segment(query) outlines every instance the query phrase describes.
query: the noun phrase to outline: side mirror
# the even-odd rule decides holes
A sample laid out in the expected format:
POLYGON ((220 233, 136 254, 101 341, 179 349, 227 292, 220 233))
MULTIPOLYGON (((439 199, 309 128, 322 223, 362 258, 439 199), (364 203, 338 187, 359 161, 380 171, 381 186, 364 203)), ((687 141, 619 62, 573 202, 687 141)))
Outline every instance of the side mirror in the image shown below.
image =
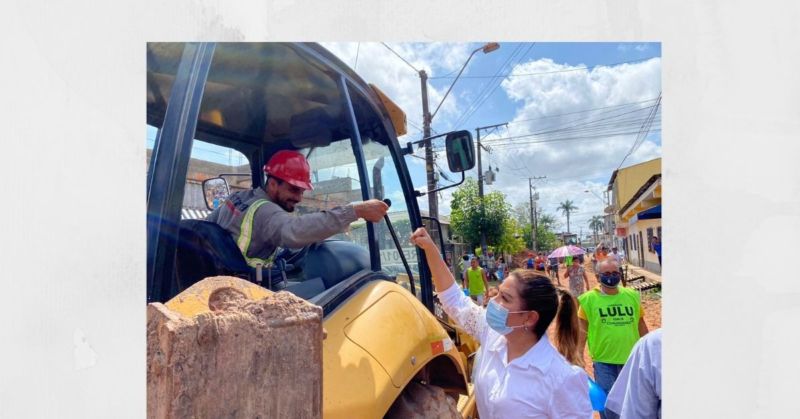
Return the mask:
POLYGON ((227 199, 230 194, 229 186, 226 180, 221 177, 205 179, 202 184, 202 188, 205 202, 208 209, 213 210, 220 206, 227 199))
POLYGON ((465 130, 448 133, 445 140, 447 157, 449 168, 451 172, 463 172, 472 169, 475 164, 474 147, 472 137, 470 131, 465 130))

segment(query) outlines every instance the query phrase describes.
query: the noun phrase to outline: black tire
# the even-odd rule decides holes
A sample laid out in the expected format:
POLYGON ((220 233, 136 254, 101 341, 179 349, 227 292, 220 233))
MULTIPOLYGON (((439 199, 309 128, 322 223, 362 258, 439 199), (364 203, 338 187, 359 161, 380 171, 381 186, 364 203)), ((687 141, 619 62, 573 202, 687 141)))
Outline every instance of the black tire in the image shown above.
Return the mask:
POLYGON ((460 419, 461 417, 457 409, 455 400, 447 395, 443 389, 437 386, 431 385, 427 385, 416 382, 410 382, 390 408, 384 418, 391 419, 399 418, 408 419, 423 419, 427 418, 448 419, 460 419))

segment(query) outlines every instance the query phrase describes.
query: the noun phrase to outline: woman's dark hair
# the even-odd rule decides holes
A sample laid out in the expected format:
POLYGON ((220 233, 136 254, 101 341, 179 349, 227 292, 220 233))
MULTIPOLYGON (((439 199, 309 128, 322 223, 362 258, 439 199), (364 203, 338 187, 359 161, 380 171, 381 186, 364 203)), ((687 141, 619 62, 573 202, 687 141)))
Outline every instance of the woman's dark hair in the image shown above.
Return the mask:
POLYGON ((544 335, 552 322, 556 318, 555 337, 555 345, 563 356, 571 363, 577 365, 583 365, 583 358, 578 347, 578 337, 579 323, 577 315, 577 305, 575 299, 570 292, 562 288, 556 288, 548 277, 534 271, 522 269, 518 269, 509 274, 517 277, 519 294, 523 300, 523 310, 536 311, 540 317, 532 331, 539 339, 544 335))

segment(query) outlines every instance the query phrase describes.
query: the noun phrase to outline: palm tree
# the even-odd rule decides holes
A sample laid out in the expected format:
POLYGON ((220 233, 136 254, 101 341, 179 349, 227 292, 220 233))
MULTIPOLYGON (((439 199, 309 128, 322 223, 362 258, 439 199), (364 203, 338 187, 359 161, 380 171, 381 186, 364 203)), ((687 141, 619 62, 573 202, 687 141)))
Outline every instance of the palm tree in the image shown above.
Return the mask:
POLYGON ((598 230, 599 230, 603 229, 604 225, 603 218, 602 216, 592 216, 592 217, 589 221, 589 226, 593 231, 594 235, 594 239, 595 245, 597 244, 598 240, 597 234, 598 230))
POLYGON ((561 202, 558 208, 562 213, 566 215, 567 221, 567 232, 569 235, 570 231, 569 223, 570 217, 570 213, 578 209, 571 200, 566 200, 565 202, 561 202))

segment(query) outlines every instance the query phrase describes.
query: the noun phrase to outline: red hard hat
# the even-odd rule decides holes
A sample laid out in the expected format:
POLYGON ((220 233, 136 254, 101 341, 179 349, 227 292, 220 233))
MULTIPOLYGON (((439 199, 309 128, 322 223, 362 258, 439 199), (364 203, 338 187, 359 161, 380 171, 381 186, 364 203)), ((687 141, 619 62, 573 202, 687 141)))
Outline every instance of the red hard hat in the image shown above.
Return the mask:
POLYGON ((310 178, 310 167, 305 157, 297 151, 281 150, 274 154, 263 168, 266 174, 282 180, 294 186, 307 190, 313 190, 310 178))

